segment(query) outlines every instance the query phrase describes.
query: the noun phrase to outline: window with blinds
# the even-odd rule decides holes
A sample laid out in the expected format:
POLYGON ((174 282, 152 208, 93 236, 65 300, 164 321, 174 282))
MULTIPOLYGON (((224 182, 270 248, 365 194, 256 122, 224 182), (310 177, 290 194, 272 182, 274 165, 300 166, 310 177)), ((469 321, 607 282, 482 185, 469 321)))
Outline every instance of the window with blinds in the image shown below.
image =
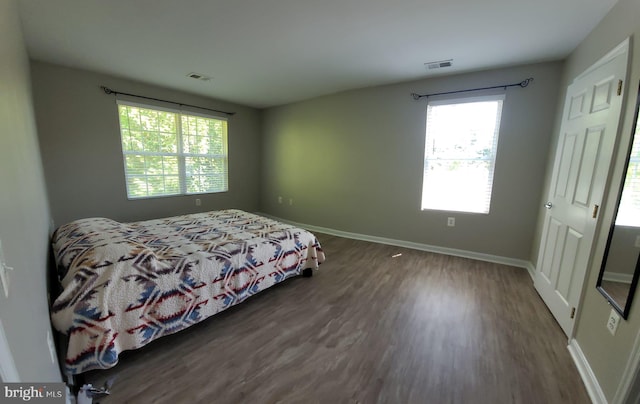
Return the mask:
POLYGON ((636 130, 634 138, 623 188, 623 190, 616 218, 616 225, 640 227, 640 136, 636 130))
POLYGON ((504 95, 488 96, 428 102, 427 109, 426 135, 422 197, 422 209, 468 212, 489 214, 491 198, 498 138, 504 95))
POLYGON ((118 106, 127 193, 129 199, 133 199, 177 195, 223 192, 228 191, 228 179, 227 120, 223 118, 200 115, 173 110, 119 101, 118 106))

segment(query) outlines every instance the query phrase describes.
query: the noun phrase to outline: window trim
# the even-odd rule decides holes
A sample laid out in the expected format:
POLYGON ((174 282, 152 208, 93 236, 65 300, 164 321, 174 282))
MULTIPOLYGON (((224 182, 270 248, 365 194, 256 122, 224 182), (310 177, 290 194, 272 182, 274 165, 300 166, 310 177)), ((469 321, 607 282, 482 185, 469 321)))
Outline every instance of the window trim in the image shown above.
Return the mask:
POLYGON ((636 170, 640 170, 640 137, 636 136, 640 133, 636 133, 630 147, 629 155, 627 161, 625 173, 622 183, 614 225, 619 226, 632 227, 636 227, 640 224, 633 213, 637 210, 635 209, 626 205, 633 205, 633 192, 628 189, 632 188, 637 182, 640 183, 640 179, 632 178, 629 173, 636 170), (638 153, 638 155, 634 155, 634 151, 638 153), (622 217, 620 214, 622 211, 622 217))
POLYGON ((210 194, 228 192, 229 188, 229 120, 227 116, 197 112, 180 108, 172 108, 150 103, 148 104, 116 98, 116 109, 118 117, 118 127, 119 137, 124 173, 125 188, 128 200, 137 200, 210 194), (163 152, 131 151, 124 151, 122 135, 122 128, 120 120, 120 105, 138 108, 147 109, 175 114, 177 115, 176 124, 176 153, 163 152), (129 189, 126 155, 165 156, 177 157, 178 163, 179 192, 159 195, 131 196, 129 189), (222 155, 218 154, 205 155, 203 154, 184 153, 182 139, 183 135, 182 124, 182 116, 191 116, 208 119, 212 119, 226 122, 226 131, 224 144, 226 153, 222 155), (196 157, 199 156, 205 156, 217 158, 223 158, 225 161, 225 172, 224 189, 216 191, 194 192, 188 192, 187 188, 186 157, 196 157))
POLYGON ((504 104, 506 97, 506 93, 502 92, 500 93, 476 96, 456 97, 450 97, 442 99, 432 100, 428 102, 425 113, 425 131, 424 135, 425 145, 425 149, 423 154, 422 175, 422 184, 420 196, 420 203, 421 211, 448 212, 454 212, 458 213, 486 215, 490 214, 492 204, 496 162, 498 151, 504 104), (429 108, 435 106, 465 104, 489 101, 500 101, 500 106, 496 116, 496 125, 494 133, 492 152, 490 158, 427 159, 427 155, 429 123, 429 108), (424 207, 425 184, 428 160, 468 161, 488 161, 490 164, 490 184, 487 201, 486 211, 475 211, 452 208, 424 207))

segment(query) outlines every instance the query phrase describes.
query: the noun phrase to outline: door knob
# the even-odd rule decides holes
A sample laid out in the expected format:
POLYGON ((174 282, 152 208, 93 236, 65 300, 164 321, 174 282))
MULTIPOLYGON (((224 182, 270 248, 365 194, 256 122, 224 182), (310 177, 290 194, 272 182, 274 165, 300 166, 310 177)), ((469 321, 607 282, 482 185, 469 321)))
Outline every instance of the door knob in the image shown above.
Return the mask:
POLYGON ((550 209, 551 209, 553 205, 552 204, 551 202, 547 202, 544 206, 545 208, 550 209))

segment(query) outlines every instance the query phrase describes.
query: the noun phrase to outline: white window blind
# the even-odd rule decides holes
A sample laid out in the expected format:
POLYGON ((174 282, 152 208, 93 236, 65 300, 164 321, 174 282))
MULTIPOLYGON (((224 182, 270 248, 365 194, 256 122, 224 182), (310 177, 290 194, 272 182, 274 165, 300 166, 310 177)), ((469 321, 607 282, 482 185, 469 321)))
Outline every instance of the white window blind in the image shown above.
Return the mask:
POLYGON ((622 194, 616 218, 616 225, 640 227, 640 134, 636 132, 634 138, 622 194))
POLYGON ((502 107, 504 95, 477 97, 430 102, 427 107, 427 117, 422 199, 422 210, 426 209, 482 213, 489 213, 502 107))
POLYGON ((127 193, 130 199, 175 195, 223 192, 228 190, 228 178, 227 119, 200 115, 173 110, 118 101, 119 117, 127 193))

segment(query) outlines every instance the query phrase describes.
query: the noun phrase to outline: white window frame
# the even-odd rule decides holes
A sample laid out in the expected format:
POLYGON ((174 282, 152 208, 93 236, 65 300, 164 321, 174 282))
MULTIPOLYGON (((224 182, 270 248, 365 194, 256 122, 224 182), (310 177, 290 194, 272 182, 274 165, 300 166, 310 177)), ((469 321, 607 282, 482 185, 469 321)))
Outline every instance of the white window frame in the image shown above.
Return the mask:
MULTIPOLYGON (((619 226, 640 227, 640 216, 638 213, 639 209, 637 203, 640 196, 637 191, 640 186, 640 175, 637 174, 640 172, 640 132, 636 130, 628 159, 627 168, 625 172, 625 177, 619 203, 618 210, 615 221, 615 224, 619 226)), ((640 125, 637 125, 639 130, 640 125)))
MULTIPOLYGON (((487 95, 483 96, 452 98, 430 101, 427 106, 426 121, 425 144, 421 207, 422 211, 442 211, 461 212, 479 214, 490 214, 493 185, 502 111, 504 106, 505 94, 501 94, 487 95), (433 138, 439 136, 432 131, 437 131, 438 126, 432 119, 432 109, 441 106, 477 103, 482 102, 498 102, 491 151, 490 155, 485 157, 475 157, 471 156, 465 157, 440 157, 431 155, 429 148, 435 149, 433 138), (427 176, 431 166, 448 162, 483 162, 487 162, 489 166, 488 177, 481 193, 475 194, 477 198, 474 203, 468 203, 470 195, 463 187, 456 188, 448 181, 446 188, 442 185, 438 186, 433 184, 434 179, 427 176), (455 202, 447 202, 442 195, 449 195, 448 201, 455 202), (456 197, 452 197, 454 192, 456 197)), ((459 122, 469 122, 470 117, 460 116, 459 122)), ((442 136, 443 132, 437 132, 442 136)))
POLYGON ((133 200, 157 198, 186 195, 192 195, 224 192, 228 192, 228 118, 211 114, 204 114, 159 106, 151 104, 146 104, 117 99, 116 102, 118 110, 118 116, 121 145, 123 156, 123 163, 125 174, 125 182, 128 200, 133 200), (176 115, 176 152, 159 152, 137 151, 125 150, 123 143, 122 123, 120 121, 120 106, 126 106, 172 113, 176 115), (132 195, 128 179, 133 176, 138 175, 128 173, 127 160, 127 155, 138 155, 164 157, 177 157, 178 163, 179 192, 170 192, 158 194, 139 196, 132 195), (183 141, 182 116, 193 117, 197 117, 222 121, 226 122, 226 130, 224 134, 224 154, 219 154, 187 153, 183 151, 183 141), (187 182, 186 159, 190 157, 203 157, 221 159, 224 161, 224 170, 217 175, 223 175, 223 185, 220 189, 197 192, 189 192, 187 188, 187 182))

